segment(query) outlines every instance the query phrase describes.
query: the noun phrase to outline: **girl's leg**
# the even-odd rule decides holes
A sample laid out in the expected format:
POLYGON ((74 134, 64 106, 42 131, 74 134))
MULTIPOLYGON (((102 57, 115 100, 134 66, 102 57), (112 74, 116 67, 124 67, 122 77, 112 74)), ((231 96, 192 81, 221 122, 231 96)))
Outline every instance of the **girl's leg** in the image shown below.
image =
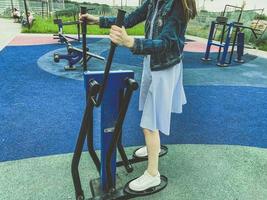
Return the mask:
POLYGON ((147 172, 152 176, 156 176, 158 173, 159 152, 160 150, 160 142, 159 131, 153 131, 153 132, 147 129, 143 129, 144 134, 145 138, 146 145, 148 153, 148 161, 147 172))
POLYGON ((138 191, 143 191, 147 189, 155 186, 160 185, 161 181, 159 172, 158 171, 158 161, 160 146, 160 140, 159 133, 160 132, 156 131, 153 132, 147 129, 143 129, 143 130, 145 137, 146 144, 148 152, 148 164, 147 169, 143 175, 129 183, 129 187, 131 190, 138 191))

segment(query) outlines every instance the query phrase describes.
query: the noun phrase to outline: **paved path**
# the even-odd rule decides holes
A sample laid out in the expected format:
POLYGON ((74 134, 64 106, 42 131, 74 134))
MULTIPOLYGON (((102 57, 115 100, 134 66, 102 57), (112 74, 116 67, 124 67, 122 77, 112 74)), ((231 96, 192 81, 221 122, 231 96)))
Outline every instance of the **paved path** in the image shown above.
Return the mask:
POLYGON ((15 23, 14 24, 13 19, 6 19, 0 18, 0 51, 17 35, 20 33, 21 29, 21 25, 19 23, 15 23))

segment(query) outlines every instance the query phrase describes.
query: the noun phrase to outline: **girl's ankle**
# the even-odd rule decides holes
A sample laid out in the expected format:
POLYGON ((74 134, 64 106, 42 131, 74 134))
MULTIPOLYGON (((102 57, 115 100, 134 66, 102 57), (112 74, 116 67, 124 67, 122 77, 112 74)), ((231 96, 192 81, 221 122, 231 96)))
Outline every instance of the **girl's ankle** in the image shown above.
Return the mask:
POLYGON ((156 171, 147 169, 148 174, 153 177, 157 176, 159 173, 159 171, 156 171))

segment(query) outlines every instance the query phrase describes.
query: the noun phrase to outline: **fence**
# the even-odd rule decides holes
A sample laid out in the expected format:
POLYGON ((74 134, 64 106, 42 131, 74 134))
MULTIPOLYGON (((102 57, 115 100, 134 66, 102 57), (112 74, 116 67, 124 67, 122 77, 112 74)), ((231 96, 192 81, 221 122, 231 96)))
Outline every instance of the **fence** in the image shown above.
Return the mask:
MULTIPOLYGON (((34 14, 44 17, 51 15, 57 11, 61 11, 59 13, 67 14, 71 10, 77 13, 79 12, 79 8, 81 4, 75 2, 71 2, 66 0, 26 0, 28 6, 28 10, 34 14)), ((203 10, 199 11, 198 15, 195 19, 191 21, 188 27, 188 34, 202 37, 207 38, 211 22, 216 19, 216 17, 221 15, 223 13, 217 12, 210 12, 203 10)), ((11 15, 12 6, 18 8, 22 13, 25 10, 24 5, 24 0, 0 0, 0 17, 10 17, 11 15)), ((89 12, 95 15, 116 15, 117 9, 119 7, 112 7, 104 4, 92 3, 87 3, 86 6, 95 9, 89 12)), ((261 14, 261 10, 254 9, 252 10, 248 10, 244 9, 240 22, 242 22, 247 26, 251 26, 256 17, 261 14)), ((229 19, 229 21, 237 21, 239 14, 239 10, 234 8, 227 9, 225 14, 229 19)), ((253 38, 252 34, 248 31, 246 31, 247 38, 247 42, 253 38)), ((128 13, 135 9, 134 7, 123 7, 128 13)))
MULTIPOLYGON (((29 11, 33 13, 35 15, 46 17, 52 15, 57 11, 64 10, 68 11, 69 10, 74 10, 79 11, 79 8, 82 3, 73 2, 61 0, 26 0, 27 6, 29 11)), ((16 8, 20 10, 21 14, 25 12, 24 4, 24 0, 1 0, 0 3, 0 17, 11 17, 11 14, 12 8, 16 8)), ((87 6, 95 10, 91 11, 89 12, 96 15, 116 15, 117 9, 119 7, 112 7, 104 4, 92 3, 86 3, 86 7, 87 6)), ((126 7, 122 8, 129 12, 131 11, 135 8, 131 7, 126 7)))

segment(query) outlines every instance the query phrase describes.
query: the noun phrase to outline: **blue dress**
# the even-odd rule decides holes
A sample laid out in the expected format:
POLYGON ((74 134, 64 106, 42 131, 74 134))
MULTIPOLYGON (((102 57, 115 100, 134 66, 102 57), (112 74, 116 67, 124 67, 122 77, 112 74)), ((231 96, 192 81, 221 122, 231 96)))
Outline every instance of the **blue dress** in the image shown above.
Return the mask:
MULTIPOLYGON (((186 98, 183 85, 183 66, 181 62, 172 67, 159 71, 150 71, 150 55, 146 55, 144 59, 143 64, 143 71, 140 91, 139 104, 139 110, 144 112, 142 114, 140 126, 149 130, 154 131, 158 130, 166 135, 170 134, 171 113, 182 113, 182 107, 186 102, 186 98)), ((153 26, 158 9, 158 1, 152 18, 149 36, 149 39, 152 39, 153 26)))

